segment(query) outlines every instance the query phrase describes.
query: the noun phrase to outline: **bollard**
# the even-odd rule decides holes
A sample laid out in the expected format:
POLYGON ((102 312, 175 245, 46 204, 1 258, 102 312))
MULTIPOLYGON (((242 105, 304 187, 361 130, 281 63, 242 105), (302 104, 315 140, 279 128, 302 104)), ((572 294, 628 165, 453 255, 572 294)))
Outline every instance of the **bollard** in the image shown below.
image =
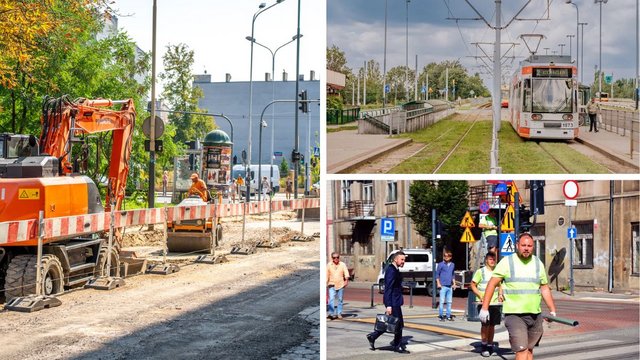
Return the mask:
POLYGON ((374 288, 375 286, 379 286, 379 284, 375 283, 371 286, 371 301, 370 308, 374 308, 374 288))

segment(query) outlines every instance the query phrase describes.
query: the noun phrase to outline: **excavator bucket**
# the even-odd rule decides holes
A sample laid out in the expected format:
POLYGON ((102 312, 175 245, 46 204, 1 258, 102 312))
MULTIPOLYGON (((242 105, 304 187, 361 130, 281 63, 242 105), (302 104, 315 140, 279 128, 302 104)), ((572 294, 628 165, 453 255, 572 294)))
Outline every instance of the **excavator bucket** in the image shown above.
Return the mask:
POLYGON ((174 253, 182 253, 180 254, 194 253, 211 252, 213 244, 212 232, 184 232, 176 231, 176 232, 167 232, 167 241, 168 251, 174 253))

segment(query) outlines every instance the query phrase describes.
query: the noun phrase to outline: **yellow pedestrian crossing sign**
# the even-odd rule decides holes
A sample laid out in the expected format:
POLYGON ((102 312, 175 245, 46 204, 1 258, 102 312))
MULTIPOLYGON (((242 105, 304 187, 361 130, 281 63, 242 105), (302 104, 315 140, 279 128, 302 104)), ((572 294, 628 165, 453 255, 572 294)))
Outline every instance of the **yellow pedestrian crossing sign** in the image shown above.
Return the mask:
POLYGON ((504 232, 511 232, 515 230, 515 212, 514 208, 512 204, 509 204, 505 213, 503 219, 501 226, 501 231, 504 232))
POLYGON ((460 227, 467 228, 475 227, 476 226, 474 221, 469 212, 468 210, 460 224, 460 227))
POLYGON ((516 181, 512 181, 508 186, 510 189, 509 194, 508 203, 511 204, 515 203, 515 194, 518 193, 519 195, 519 203, 521 204, 523 201, 521 194, 520 194, 515 182, 516 181))
POLYGON ((460 242, 465 243, 472 243, 476 241, 469 227, 466 227, 464 232, 461 237, 460 242))

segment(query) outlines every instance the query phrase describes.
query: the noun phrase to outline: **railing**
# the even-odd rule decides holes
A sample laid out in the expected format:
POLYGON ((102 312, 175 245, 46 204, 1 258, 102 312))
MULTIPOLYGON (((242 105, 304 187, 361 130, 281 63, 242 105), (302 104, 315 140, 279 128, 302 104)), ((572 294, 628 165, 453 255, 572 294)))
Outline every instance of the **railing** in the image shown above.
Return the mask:
POLYGON ((635 151, 636 153, 640 147, 638 136, 639 138, 640 123, 639 114, 637 111, 622 109, 602 109, 600 112, 604 129, 622 136, 629 136, 629 154, 632 159, 635 151))
POLYGON ((381 121, 374 117, 370 116, 367 114, 365 114, 362 119, 363 120, 368 122, 371 124, 387 133, 389 132, 389 125, 381 121))
POLYGON ((327 119, 327 125, 338 125, 353 122, 359 119, 360 115, 360 109, 358 106, 357 108, 343 109, 326 109, 327 119))
POLYGON ((402 111, 402 109, 400 106, 392 107, 391 107, 380 109, 361 110, 359 119, 364 119, 365 116, 375 117, 379 117, 388 114, 395 112, 402 111))
POLYGON ((348 201, 347 205, 350 217, 362 217, 373 216, 374 212, 375 202, 368 200, 358 200, 356 201, 348 201))

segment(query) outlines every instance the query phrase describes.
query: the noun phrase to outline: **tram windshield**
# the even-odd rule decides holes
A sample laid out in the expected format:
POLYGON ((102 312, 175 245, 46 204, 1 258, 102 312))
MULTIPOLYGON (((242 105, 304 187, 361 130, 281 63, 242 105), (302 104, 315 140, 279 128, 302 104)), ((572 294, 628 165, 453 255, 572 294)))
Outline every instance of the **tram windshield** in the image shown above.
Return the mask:
POLYGON ((571 79, 532 79, 533 83, 532 90, 533 112, 548 113, 573 113, 573 105, 572 96, 573 92, 571 79))

